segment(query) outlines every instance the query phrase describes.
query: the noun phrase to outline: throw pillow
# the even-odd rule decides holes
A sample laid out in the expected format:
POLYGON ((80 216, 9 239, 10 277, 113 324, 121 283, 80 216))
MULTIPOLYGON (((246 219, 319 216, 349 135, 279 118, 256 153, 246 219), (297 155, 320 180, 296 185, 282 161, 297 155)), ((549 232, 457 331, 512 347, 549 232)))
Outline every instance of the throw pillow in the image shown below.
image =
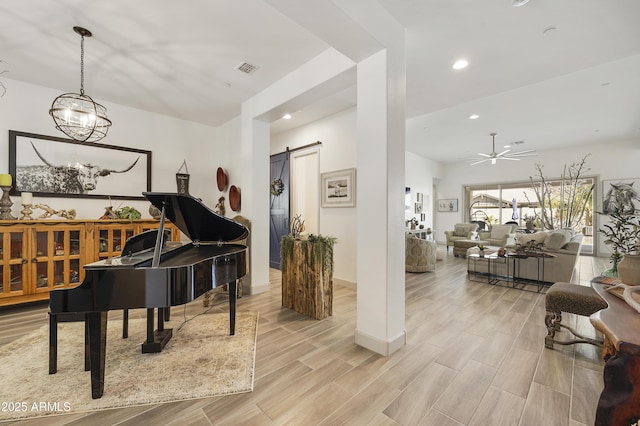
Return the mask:
POLYGON ((467 237, 468 233, 468 228, 464 225, 455 225, 454 228, 454 236, 461 237, 467 237))
POLYGON ((548 235, 547 233, 543 232, 535 232, 537 233, 525 234, 517 234, 516 239, 516 243, 520 245, 524 246, 528 244, 533 241, 536 245, 540 245, 544 243, 548 235))
POLYGON ((511 229, 511 225, 493 225, 491 228, 491 239, 500 239, 504 237, 504 235, 508 234, 511 229))
POLYGON ((571 237, 570 233, 565 230, 554 230, 548 234, 545 240, 544 245, 546 249, 552 251, 561 249, 562 247, 570 241, 571 237))

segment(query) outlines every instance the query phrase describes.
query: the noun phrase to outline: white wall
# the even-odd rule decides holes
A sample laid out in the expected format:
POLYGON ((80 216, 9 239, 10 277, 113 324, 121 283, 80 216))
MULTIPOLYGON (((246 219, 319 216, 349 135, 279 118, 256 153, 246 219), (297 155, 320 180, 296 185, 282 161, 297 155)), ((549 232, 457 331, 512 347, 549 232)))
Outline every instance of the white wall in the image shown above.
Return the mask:
MULTIPOLYGON (((356 108, 351 108, 307 125, 285 132, 271 136, 271 154, 284 151, 288 145, 290 149, 318 141, 322 142, 320 149, 320 173, 343 169, 356 167, 356 108)), ((320 234, 337 237, 337 243, 334 248, 334 277, 346 281, 356 283, 356 265, 357 245, 356 236, 356 208, 320 208, 320 234)))
MULTIPOLYGON (((556 150, 538 152, 538 156, 525 158, 517 162, 499 162, 495 165, 485 163, 471 167, 466 163, 449 164, 442 168, 443 173, 436 178, 437 198, 456 198, 460 200, 460 210, 455 213, 436 213, 436 220, 438 224, 438 240, 445 239, 442 231, 453 228, 454 224, 463 220, 464 214, 462 207, 463 193, 463 186, 485 183, 502 183, 527 181, 530 176, 536 177, 535 163, 542 163, 545 177, 559 178, 563 171, 565 165, 580 161, 587 153, 592 154, 587 158, 586 165, 590 170, 584 172, 584 176, 595 176, 599 179, 596 189, 596 210, 600 210, 602 205, 602 180, 632 178, 638 178, 639 174, 637 165, 640 160, 640 139, 633 141, 611 141, 606 143, 563 148, 556 150)), ((608 247, 602 244, 600 235, 596 231, 607 218, 600 215, 594 215, 594 237, 598 239, 597 254, 601 256, 608 256, 610 252, 608 247)))
POLYGON ((438 163, 432 160, 424 158, 416 154, 409 152, 405 152, 405 186, 411 188, 411 212, 405 212, 405 220, 409 220, 414 217, 420 220, 419 215, 414 213, 414 204, 416 201, 416 193, 423 193, 423 210, 425 213, 425 220, 423 223, 425 228, 430 227, 437 231, 434 215, 434 198, 433 187, 434 177, 438 176, 442 174, 442 166, 438 163))
MULTIPOLYGON (((152 151, 152 190, 175 192, 177 188, 175 175, 184 159, 187 163, 190 176, 190 193, 202 199, 209 207, 215 205, 215 173, 218 158, 213 154, 226 155, 226 149, 217 149, 221 145, 216 142, 218 132, 216 128, 135 109, 97 99, 96 100, 107 107, 107 113, 113 124, 107 136, 100 143, 152 151)), ((67 137, 56 129, 48 111, 54 98, 63 92, 8 79, 3 79, 8 92, 0 100, 0 173, 7 173, 9 164, 8 151, 8 131, 12 130, 58 137, 67 137)), ((54 198, 34 197, 34 203, 45 203, 56 209, 76 209, 78 219, 96 219, 104 213, 104 207, 109 205, 108 199, 66 198, 54 198)), ((128 205, 138 208, 145 218, 150 218, 148 211, 150 205, 147 201, 129 200, 112 200, 113 206, 128 205)), ((19 218, 19 197, 11 197, 14 203, 12 214, 19 218)))

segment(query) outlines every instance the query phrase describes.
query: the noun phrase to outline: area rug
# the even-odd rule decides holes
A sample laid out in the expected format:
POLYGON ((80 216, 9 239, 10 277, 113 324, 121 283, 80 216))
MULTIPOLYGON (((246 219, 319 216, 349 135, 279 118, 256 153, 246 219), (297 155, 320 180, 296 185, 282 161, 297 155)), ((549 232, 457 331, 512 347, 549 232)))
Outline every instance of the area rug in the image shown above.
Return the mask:
POLYGON ((198 315, 187 321, 175 314, 165 328, 173 328, 173 337, 161 353, 141 354, 141 344, 146 338, 146 319, 129 319, 129 339, 122 339, 122 321, 108 321, 104 395, 99 399, 91 399, 90 373, 84 371, 84 323, 60 323, 58 327, 58 372, 52 375, 48 375, 48 326, 44 326, 36 331, 0 348, 0 421, 56 414, 66 414, 129 406, 159 403, 240 393, 252 391, 258 314, 254 312, 238 312, 236 322, 236 335, 229 336, 229 313, 207 313, 198 315))

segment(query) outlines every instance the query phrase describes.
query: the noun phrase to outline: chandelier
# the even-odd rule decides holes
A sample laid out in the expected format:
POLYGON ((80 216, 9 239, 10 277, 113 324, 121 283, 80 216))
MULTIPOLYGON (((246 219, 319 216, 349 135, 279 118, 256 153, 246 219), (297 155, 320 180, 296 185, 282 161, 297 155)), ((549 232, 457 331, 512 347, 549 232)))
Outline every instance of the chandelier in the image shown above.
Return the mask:
POLYGON ((102 105, 96 102, 89 96, 84 93, 84 38, 93 36, 91 32, 85 28, 74 26, 73 30, 81 36, 81 59, 80 64, 81 70, 80 77, 81 75, 80 93, 65 93, 57 97, 53 102, 49 112, 53 119, 56 125, 56 129, 61 131, 74 140, 85 142, 95 142, 100 140, 106 136, 108 130, 112 123, 106 116, 106 108, 102 105))

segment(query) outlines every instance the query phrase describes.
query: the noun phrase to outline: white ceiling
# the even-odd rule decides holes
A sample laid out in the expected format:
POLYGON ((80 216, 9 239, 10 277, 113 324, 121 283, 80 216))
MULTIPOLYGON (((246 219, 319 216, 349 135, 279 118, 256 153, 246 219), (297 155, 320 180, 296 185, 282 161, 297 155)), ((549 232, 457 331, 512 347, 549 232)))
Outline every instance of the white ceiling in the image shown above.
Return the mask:
MULTIPOLYGON (((510 0, 378 0, 407 30, 407 149, 441 162, 460 161, 491 150, 490 132, 497 132, 497 148, 510 141, 525 140, 517 149, 547 150, 553 147, 620 140, 640 141, 640 0, 531 0, 523 7, 513 8, 510 0), (466 57, 471 65, 465 70, 453 71, 450 66, 458 57, 466 57), (481 115, 476 121, 467 119, 472 112, 481 115)), ((329 0, 314 0, 304 4, 280 0, 195 0, 181 1, 153 0, 88 2, 80 0, 3 0, 0 4, 0 58, 8 91, 11 78, 72 93, 79 90, 80 37, 71 30, 76 24, 88 28, 95 35, 85 41, 85 92, 108 106, 111 102, 216 126, 240 114, 240 104, 328 48, 329 44, 293 21, 301 15, 293 8, 326 6, 329 0), (243 74, 234 68, 244 60, 259 67, 252 75, 243 74)), ((351 88, 303 108, 290 120, 275 120, 271 131, 280 132, 354 105, 356 91, 351 88)), ((356 36, 358 31, 347 31, 326 21, 334 40, 356 36)), ((350 0, 333 0, 337 6, 350 0)))

